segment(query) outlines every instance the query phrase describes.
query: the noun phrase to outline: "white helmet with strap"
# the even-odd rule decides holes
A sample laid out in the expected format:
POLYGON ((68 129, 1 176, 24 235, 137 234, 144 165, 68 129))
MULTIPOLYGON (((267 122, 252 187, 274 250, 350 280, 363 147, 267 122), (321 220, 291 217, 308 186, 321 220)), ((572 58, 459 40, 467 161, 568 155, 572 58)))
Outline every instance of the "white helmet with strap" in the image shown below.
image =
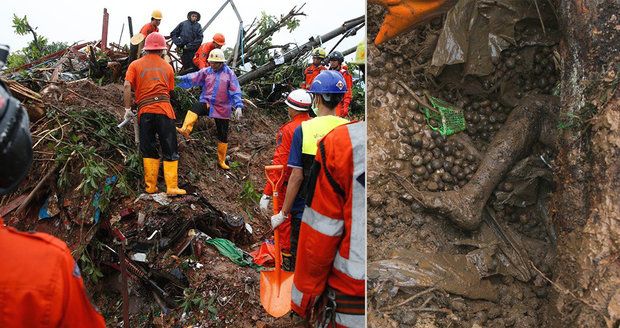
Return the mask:
POLYGON ((296 89, 289 93, 285 102, 288 106, 298 111, 307 111, 310 109, 312 101, 310 94, 306 90, 302 89, 296 89))

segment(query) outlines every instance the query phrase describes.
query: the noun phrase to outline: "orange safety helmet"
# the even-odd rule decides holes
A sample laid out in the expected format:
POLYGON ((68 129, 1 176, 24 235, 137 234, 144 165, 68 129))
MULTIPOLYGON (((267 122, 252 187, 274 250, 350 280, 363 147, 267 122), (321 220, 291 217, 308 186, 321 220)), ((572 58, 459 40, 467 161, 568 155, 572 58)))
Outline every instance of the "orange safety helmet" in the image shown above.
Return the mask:
POLYGON ((145 43, 144 50, 162 50, 167 49, 167 47, 166 42, 164 37, 161 33, 155 32, 153 32, 146 37, 145 43))
POLYGON ((215 33, 213 37, 213 42, 221 46, 224 46, 225 44, 225 38, 223 34, 219 33, 215 33))

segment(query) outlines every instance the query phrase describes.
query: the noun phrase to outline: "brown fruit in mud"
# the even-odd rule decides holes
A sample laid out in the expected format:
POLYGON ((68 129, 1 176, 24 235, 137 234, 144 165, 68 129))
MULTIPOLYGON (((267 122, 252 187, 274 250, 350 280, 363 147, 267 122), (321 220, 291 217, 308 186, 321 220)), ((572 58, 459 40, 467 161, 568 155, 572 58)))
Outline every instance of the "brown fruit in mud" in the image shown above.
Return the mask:
POLYGON ((417 167, 418 166, 424 165, 422 156, 418 155, 414 155, 411 162, 413 163, 411 164, 417 167))

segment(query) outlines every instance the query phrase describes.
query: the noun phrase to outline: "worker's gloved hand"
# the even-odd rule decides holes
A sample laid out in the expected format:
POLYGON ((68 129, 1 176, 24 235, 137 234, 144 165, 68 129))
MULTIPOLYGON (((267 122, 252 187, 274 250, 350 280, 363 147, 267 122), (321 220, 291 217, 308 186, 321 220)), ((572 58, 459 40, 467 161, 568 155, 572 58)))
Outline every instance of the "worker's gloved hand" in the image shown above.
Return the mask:
POLYGON ((238 120, 239 119, 242 117, 242 110, 239 106, 237 109, 236 107, 234 114, 234 118, 238 120))
POLYGON ((263 194, 261 198, 260 197, 259 205, 260 209, 265 210, 269 209, 268 208, 269 203, 271 199, 271 196, 263 194))
POLYGON ((129 120, 134 118, 135 116, 135 112, 134 114, 131 108, 125 108, 124 120, 129 120))
POLYGON ((281 210, 278 214, 272 216, 271 219, 271 224, 273 229, 277 228, 279 225, 283 223, 286 217, 281 210))

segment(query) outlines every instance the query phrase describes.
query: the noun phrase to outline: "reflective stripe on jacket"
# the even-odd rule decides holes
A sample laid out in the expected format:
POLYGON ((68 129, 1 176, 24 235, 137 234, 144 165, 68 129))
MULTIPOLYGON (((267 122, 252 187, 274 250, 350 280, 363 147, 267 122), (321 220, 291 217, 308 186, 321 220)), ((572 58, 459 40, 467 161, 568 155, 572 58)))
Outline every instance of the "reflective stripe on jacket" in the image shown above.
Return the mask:
POLYGON ((301 123, 302 137, 302 157, 304 182, 302 182, 302 186, 298 194, 301 198, 305 198, 307 187, 307 181, 317 150, 317 142, 336 127, 348 123, 348 120, 343 118, 331 115, 324 115, 301 123))
MULTIPOLYGON (((366 125, 364 121, 337 127, 320 141, 310 181, 310 186, 306 200, 307 207, 304 211, 298 246, 296 267, 292 292, 292 309, 302 317, 306 317, 327 286, 347 295, 361 297, 365 296, 366 233, 365 210, 366 206, 365 179, 366 125)), ((363 316, 340 314, 336 313, 336 324, 342 327, 356 327, 363 326, 363 316)))
POLYGON ((339 71, 345 80, 347 86, 347 90, 344 95, 343 99, 336 108, 336 115, 342 117, 346 117, 349 111, 349 107, 352 100, 352 93, 353 83, 352 76, 346 67, 342 67, 339 71))

